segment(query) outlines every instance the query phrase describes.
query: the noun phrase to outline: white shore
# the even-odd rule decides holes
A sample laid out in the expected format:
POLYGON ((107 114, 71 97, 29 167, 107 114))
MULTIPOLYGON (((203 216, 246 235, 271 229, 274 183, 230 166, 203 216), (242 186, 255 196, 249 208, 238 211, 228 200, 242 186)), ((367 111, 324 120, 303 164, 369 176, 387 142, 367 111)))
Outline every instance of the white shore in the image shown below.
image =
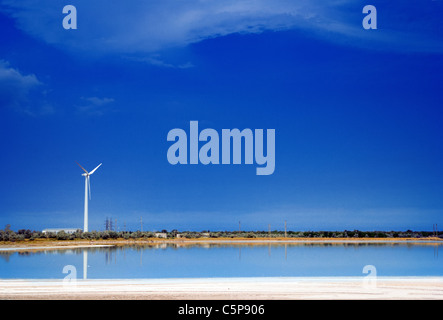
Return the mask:
POLYGON ((333 278, 220 278, 198 279, 148 279, 118 280, 79 280, 69 283, 65 283, 61 280, 0 280, 0 299, 63 299, 102 300, 106 299, 181 300, 202 300, 207 299, 232 300, 311 299, 327 300, 332 299, 380 299, 384 300, 395 299, 403 300, 412 299, 443 299, 443 277, 394 277, 390 278, 378 277, 375 282, 365 282, 365 277, 355 278, 333 278))

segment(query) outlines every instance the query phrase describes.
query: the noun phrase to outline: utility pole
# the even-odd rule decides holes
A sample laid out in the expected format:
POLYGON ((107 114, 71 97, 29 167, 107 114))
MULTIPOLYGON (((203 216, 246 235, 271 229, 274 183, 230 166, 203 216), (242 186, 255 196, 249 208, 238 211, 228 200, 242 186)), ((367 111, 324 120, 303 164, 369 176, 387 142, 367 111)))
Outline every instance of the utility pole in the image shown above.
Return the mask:
POLYGON ((285 219, 285 239, 287 236, 287 222, 285 219))
POLYGON ((241 221, 239 221, 239 232, 241 232, 241 221))
POLYGON ((140 231, 143 232, 143 226, 142 215, 140 218, 140 231))
POLYGON ((268 236, 271 237, 271 226, 272 225, 268 224, 268 236))

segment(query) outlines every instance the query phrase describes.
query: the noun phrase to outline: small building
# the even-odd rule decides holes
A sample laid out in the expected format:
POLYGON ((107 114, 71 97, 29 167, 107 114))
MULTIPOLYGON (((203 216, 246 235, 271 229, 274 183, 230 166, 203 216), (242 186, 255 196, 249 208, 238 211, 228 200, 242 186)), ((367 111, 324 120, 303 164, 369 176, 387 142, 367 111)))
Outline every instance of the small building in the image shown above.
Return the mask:
POLYGON ((162 233, 158 232, 160 233, 154 233, 154 236, 158 238, 167 238, 167 233, 162 233))
POLYGON ((42 230, 42 231, 43 234, 52 233, 56 234, 62 231, 68 234, 72 234, 78 231, 82 231, 81 229, 77 228, 49 228, 47 229, 42 230))

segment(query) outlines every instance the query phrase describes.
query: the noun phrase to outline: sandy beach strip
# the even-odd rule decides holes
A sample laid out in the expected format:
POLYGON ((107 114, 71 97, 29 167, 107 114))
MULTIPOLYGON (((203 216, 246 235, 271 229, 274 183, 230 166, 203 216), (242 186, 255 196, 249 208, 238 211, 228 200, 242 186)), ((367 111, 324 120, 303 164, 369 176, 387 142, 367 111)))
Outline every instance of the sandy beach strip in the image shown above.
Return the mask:
POLYGON ((118 280, 78 280, 74 282, 64 282, 60 280, 0 280, 0 299, 29 300, 106 300, 111 299, 144 300, 268 300, 276 299, 283 300, 294 299, 299 300, 306 299, 335 300, 352 299, 360 300, 373 299, 386 300, 395 299, 400 300, 435 299, 439 300, 443 299, 443 277, 407 277, 377 278, 375 282, 367 281, 363 278, 334 278, 220 278, 198 279, 148 279, 118 280))

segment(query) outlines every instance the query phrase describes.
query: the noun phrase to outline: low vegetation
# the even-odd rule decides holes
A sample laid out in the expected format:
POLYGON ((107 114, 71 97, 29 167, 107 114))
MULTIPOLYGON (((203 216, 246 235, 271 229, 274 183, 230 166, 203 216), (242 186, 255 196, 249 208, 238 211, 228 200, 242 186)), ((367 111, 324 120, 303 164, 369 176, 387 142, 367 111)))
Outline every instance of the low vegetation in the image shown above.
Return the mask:
MULTIPOLYGON (((44 233, 41 231, 32 231, 28 229, 21 229, 17 231, 12 231, 9 224, 2 230, 0 230, 0 241, 7 242, 23 241, 25 240, 30 241, 38 239, 57 240, 82 240, 135 239, 162 238, 173 239, 177 238, 188 239, 211 238, 225 238, 238 239, 267 238, 322 238, 420 238, 435 237, 436 233, 425 231, 414 231, 410 230, 404 231, 362 231, 356 230, 350 231, 346 230, 342 231, 290 231, 286 232, 275 230, 270 232, 264 231, 211 231, 207 230, 199 232, 193 231, 186 231, 180 232, 176 230, 156 232, 144 231, 101 231, 83 232, 80 230, 74 233, 70 234, 61 231, 57 233, 44 233)), ((443 238, 443 231, 436 236, 443 238)))

